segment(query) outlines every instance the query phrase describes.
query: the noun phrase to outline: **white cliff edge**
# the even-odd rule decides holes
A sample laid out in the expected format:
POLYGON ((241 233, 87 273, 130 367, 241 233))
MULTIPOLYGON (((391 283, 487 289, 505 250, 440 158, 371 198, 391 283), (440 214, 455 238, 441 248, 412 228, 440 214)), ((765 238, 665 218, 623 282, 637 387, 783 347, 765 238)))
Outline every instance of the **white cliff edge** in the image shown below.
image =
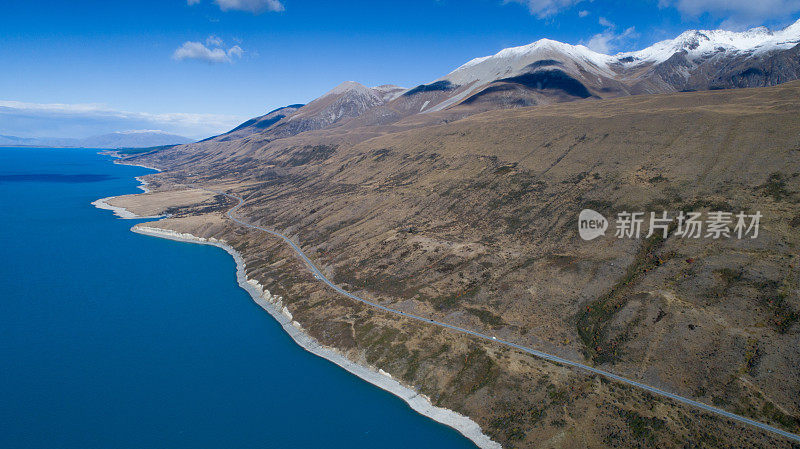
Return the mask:
POLYGON ((135 225, 131 230, 136 233, 178 241, 210 245, 224 249, 234 258, 237 268, 237 279, 241 288, 248 292, 255 302, 265 310, 276 320, 298 345, 311 353, 328 360, 366 381, 403 399, 413 410, 438 422, 452 427, 483 449, 498 449, 503 447, 483 433, 479 425, 468 417, 448 409, 434 406, 427 397, 405 386, 380 369, 360 365, 350 360, 334 348, 322 345, 304 332, 300 323, 294 321, 292 315, 285 306, 281 297, 273 295, 255 280, 246 278, 245 262, 239 253, 223 241, 213 238, 204 238, 185 233, 142 225, 135 225))

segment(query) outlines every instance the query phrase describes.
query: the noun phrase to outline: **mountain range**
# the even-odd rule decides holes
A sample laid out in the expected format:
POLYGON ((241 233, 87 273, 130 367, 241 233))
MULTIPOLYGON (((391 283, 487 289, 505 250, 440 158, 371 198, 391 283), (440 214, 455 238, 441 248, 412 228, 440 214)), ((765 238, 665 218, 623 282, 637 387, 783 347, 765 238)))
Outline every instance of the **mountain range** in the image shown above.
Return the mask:
POLYGON ((290 105, 246 122, 230 132, 217 137, 216 141, 228 141, 258 134, 266 141, 348 123, 352 126, 387 125, 412 115, 443 111, 456 118, 488 110, 550 104, 560 102, 609 98, 633 95, 769 86, 800 78, 800 20, 782 30, 774 31, 761 27, 741 32, 718 30, 691 30, 641 50, 610 55, 599 53, 581 45, 571 45, 544 38, 528 45, 504 49, 494 55, 473 59, 444 76, 425 84, 410 88, 387 85, 370 88, 353 81, 345 82, 306 105, 290 105))
POLYGON ((191 139, 157 130, 134 130, 111 133, 83 138, 28 138, 4 135, 0 135, 0 146, 32 146, 55 147, 71 147, 117 149, 122 148, 141 148, 191 143, 191 139))

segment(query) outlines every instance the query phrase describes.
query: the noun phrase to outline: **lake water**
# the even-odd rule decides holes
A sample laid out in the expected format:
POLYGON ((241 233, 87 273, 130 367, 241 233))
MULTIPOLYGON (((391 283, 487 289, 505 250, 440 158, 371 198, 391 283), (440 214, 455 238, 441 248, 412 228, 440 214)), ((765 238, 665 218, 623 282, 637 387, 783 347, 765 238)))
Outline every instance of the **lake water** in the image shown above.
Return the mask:
POLYGON ((475 448, 471 442, 453 430, 415 413, 402 401, 296 346, 273 319, 236 285, 234 260, 221 249, 148 237, 128 232, 136 221, 119 219, 90 205, 96 198, 138 192, 134 176, 150 173, 147 169, 115 165, 94 150, 66 149, 0 148, 0 331, 0 448, 31 448, 475 448))

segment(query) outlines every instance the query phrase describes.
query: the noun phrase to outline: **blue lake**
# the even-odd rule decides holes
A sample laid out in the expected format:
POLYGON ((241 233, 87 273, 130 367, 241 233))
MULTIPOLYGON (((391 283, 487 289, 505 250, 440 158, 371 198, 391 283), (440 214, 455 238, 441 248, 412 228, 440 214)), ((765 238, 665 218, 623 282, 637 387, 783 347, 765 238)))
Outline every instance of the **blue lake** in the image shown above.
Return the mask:
POLYGON ((410 448, 475 448, 472 443, 457 432, 413 412, 402 400, 366 383, 338 367, 301 349, 236 283, 234 260, 221 249, 148 237, 128 232, 136 221, 121 220, 90 205, 96 198, 138 192, 134 176, 150 173, 147 169, 114 165, 109 158, 84 149, 0 148, 0 292, 0 443, 1 448, 410 448))

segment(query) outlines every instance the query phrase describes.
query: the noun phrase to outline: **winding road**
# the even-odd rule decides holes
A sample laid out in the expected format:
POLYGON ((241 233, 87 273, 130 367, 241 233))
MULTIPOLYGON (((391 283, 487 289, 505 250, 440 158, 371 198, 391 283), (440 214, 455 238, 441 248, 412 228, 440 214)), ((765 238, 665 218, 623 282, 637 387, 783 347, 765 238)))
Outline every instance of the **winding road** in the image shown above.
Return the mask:
POLYGON ((439 321, 390 308, 362 298, 346 291, 329 280, 298 246, 289 237, 276 231, 247 223, 233 215, 244 203, 243 199, 239 196, 209 189, 202 189, 238 200, 238 204, 229 210, 226 215, 233 221, 245 227, 259 230, 280 238, 289 245, 305 263, 316 278, 338 293, 354 300, 389 313, 448 329, 477 338, 516 349, 538 358, 559 364, 569 366, 648 391, 649 392, 720 416, 782 436, 793 441, 800 442, 800 436, 760 422, 667 391, 590 366, 531 348, 523 346, 485 334, 439 321))

